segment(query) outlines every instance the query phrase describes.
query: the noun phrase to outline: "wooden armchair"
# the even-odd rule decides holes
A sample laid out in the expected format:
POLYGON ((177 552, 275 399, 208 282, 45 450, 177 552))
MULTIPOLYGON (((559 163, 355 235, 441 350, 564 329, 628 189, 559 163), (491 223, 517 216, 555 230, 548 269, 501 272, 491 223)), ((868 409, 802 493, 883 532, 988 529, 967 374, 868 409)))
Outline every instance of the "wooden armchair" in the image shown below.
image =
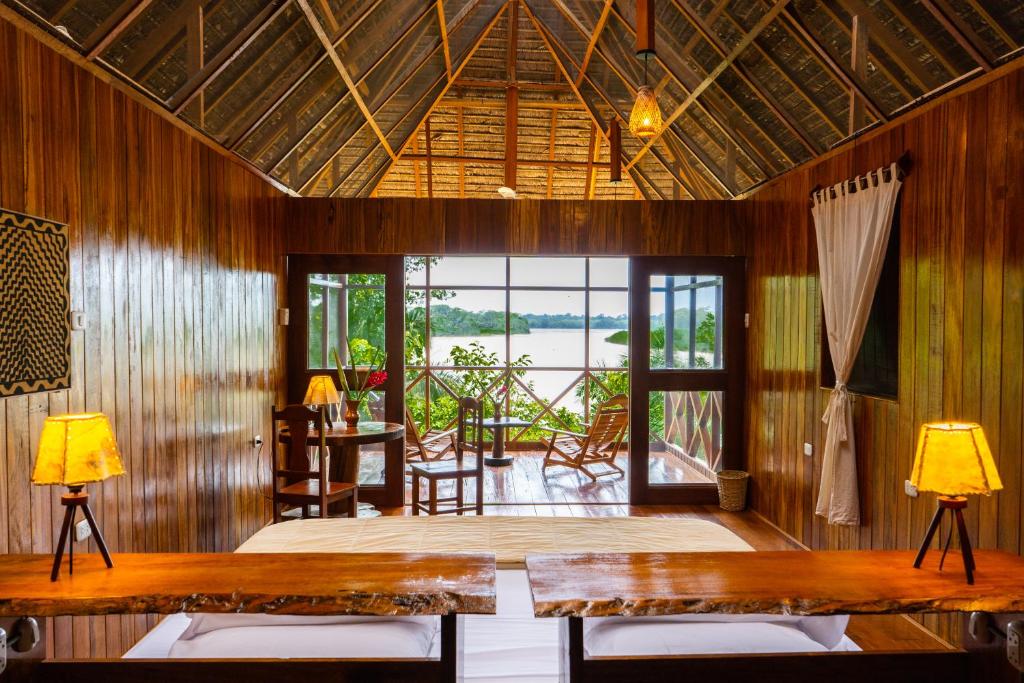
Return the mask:
POLYGON ((595 481, 598 476, 624 472, 614 461, 623 440, 628 424, 628 409, 606 404, 599 409, 586 434, 551 428, 551 438, 541 438, 541 443, 548 448, 543 463, 543 470, 550 466, 561 465, 580 471, 595 481), (611 469, 597 473, 591 471, 590 465, 607 464, 611 469))
POLYGON ((357 485, 352 483, 332 482, 328 480, 328 451, 325 438, 326 409, 313 410, 303 405, 290 405, 279 411, 272 408, 272 474, 274 523, 282 521, 282 506, 301 506, 303 518, 309 517, 310 505, 319 505, 319 517, 327 517, 329 505, 348 498, 348 516, 356 518, 358 508, 357 485), (310 461, 308 448, 311 438, 318 455, 318 468, 313 470, 310 461), (279 467, 279 450, 283 446, 285 467, 279 467), (314 431, 309 430, 311 421, 314 425, 314 431), (280 430, 279 426, 285 426, 287 431, 280 430))
POLYGON ((405 458, 406 462, 417 461, 428 462, 442 459, 450 452, 454 452, 456 445, 455 435, 458 429, 444 430, 428 430, 420 435, 413 417, 407 406, 405 412, 406 435, 405 458))

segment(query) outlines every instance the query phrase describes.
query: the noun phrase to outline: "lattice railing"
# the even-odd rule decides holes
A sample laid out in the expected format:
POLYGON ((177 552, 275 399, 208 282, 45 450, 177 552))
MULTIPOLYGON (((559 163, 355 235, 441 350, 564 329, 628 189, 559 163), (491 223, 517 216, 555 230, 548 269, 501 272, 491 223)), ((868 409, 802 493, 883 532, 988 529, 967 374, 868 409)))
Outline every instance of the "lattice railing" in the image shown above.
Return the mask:
POLYGON ((722 401, 722 391, 684 391, 682 392, 666 392, 665 409, 665 441, 667 447, 678 455, 698 462, 713 473, 722 470, 722 426, 723 422, 722 401))

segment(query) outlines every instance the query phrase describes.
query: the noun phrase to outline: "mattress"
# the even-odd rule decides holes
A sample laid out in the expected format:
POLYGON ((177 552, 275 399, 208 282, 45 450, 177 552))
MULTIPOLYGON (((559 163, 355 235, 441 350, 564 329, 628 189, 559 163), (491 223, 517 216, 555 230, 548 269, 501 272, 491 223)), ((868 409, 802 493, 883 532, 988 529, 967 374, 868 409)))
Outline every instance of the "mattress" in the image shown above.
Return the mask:
POLYGON ((524 568, 526 553, 753 551, 752 547, 724 526, 704 520, 631 517, 577 518, 480 516, 448 517, 417 516, 346 519, 317 519, 295 520, 265 527, 240 546, 238 552, 494 552, 499 569, 524 568))

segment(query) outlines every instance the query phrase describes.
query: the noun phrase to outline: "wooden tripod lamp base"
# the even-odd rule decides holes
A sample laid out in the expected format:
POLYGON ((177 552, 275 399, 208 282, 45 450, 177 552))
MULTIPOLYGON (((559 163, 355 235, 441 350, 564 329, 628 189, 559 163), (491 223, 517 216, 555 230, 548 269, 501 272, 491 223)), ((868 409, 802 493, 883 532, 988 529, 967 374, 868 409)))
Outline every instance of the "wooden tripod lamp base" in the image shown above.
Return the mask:
MULTIPOLYGON (((956 528, 968 584, 974 585, 974 572, 976 568, 969 538, 963 516, 963 511, 967 506, 967 498, 960 496, 939 496, 937 508, 915 560, 914 567, 919 569, 947 510, 953 518, 956 528)), ((949 534, 945 543, 939 565, 940 572, 949 548, 953 530, 951 526, 949 534)))
POLYGON ((68 549, 69 569, 69 575, 73 575, 73 546, 74 540, 71 535, 76 510, 80 508, 89 525, 97 545, 108 568, 112 568, 113 564, 103 538, 88 503, 88 494, 83 492, 82 486, 71 486, 69 492, 61 496, 61 503, 65 508, 65 514, 56 551, 51 574, 51 581, 57 581, 65 547, 68 549))

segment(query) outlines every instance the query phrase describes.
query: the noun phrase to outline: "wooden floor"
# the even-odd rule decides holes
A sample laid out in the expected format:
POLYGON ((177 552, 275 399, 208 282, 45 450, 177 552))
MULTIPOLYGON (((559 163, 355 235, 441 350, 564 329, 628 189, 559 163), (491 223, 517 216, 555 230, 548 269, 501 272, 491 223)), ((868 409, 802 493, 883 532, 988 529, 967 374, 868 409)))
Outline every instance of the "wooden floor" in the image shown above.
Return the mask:
MULTIPOLYGON (((486 505, 519 505, 622 506, 628 503, 628 484, 629 458, 624 454, 619 456, 615 463, 627 472, 624 476, 602 465, 594 467, 594 473, 613 472, 594 481, 577 471, 566 467, 556 466, 543 470, 543 451, 517 451, 508 453, 514 458, 510 467, 484 467, 484 500, 486 505)), ((708 481, 693 470, 682 465, 674 456, 651 453, 650 480, 665 483, 705 483, 708 481)), ((360 463, 360 484, 381 483, 382 459, 372 453, 364 453, 360 463)), ((453 484, 441 483, 439 493, 441 497, 448 496, 453 484)), ((624 514, 622 510, 612 509, 600 514, 624 514)), ((410 489, 407 485, 406 504, 411 501, 410 489)), ((470 500, 476 494, 469 493, 470 500)))

